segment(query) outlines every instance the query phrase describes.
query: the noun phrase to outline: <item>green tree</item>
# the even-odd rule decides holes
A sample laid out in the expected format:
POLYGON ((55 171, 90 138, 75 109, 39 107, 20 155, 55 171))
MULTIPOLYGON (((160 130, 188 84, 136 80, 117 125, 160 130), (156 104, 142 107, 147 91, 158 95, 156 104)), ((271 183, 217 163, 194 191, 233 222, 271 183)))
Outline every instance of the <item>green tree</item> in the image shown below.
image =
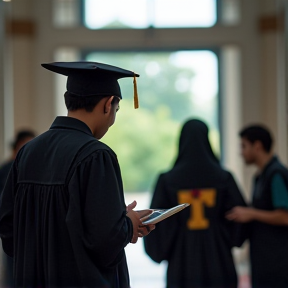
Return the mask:
POLYGON ((117 115, 117 121, 108 133, 104 137, 102 141, 110 146, 117 153, 121 169, 125 192, 147 191, 151 189, 159 173, 170 168, 175 158, 178 148, 178 138, 179 130, 185 120, 193 117, 202 118, 209 125, 212 145, 217 154, 219 154, 219 144, 217 97, 211 99, 200 106, 194 101, 191 89, 194 76, 193 68, 177 66, 173 61, 173 52, 153 52, 144 53, 126 52, 94 52, 87 55, 87 60, 106 63, 132 70, 137 68, 136 73, 141 74, 137 80, 140 108, 134 111, 133 98, 133 79, 129 78, 119 79, 123 98, 120 104, 121 108, 117 115))
POLYGON ((134 103, 130 100, 122 100, 120 103, 121 110, 117 113, 117 118, 115 123, 110 129, 108 133, 103 137, 102 141, 111 147, 116 152, 120 164, 124 187, 125 191, 146 191, 150 189, 159 173, 169 168, 175 156, 177 144, 176 142, 179 125, 176 121, 171 120, 169 116, 169 110, 164 106, 157 108, 156 112, 152 112, 146 109, 142 109, 132 110, 131 106, 134 103))
MULTIPOLYGON (((165 105, 170 111, 170 117, 179 122, 191 115, 192 105, 192 96, 190 89, 194 74, 192 69, 177 67, 171 60, 171 56, 173 52, 162 52, 154 52, 136 53, 132 52, 112 53, 105 53, 95 52, 88 55, 88 60, 107 63, 118 63, 116 66, 123 67, 132 71, 137 68, 136 74, 137 73, 141 75, 137 79, 137 83, 139 94, 139 99, 141 107, 149 110, 155 112, 159 106, 165 105)), ((124 79, 119 79, 123 98, 128 99, 133 96, 133 85, 131 85, 132 79, 130 78, 126 78, 124 79)))

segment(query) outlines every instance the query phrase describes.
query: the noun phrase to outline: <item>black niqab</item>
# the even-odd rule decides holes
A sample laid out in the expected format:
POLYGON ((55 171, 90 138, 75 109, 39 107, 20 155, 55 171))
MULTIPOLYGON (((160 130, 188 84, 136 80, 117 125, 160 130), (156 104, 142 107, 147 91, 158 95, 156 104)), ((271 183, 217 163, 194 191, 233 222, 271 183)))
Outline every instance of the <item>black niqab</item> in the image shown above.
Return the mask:
POLYGON ((246 205, 231 173, 223 169, 213 152, 208 137, 208 128, 205 123, 197 119, 193 119, 186 122, 182 129, 179 142, 179 152, 173 168, 169 171, 160 175, 156 184, 150 208, 169 208, 181 204, 179 196, 184 190, 190 201, 190 209, 186 209, 159 223, 154 231, 144 238, 145 250, 152 259, 159 263, 163 260, 168 260, 167 281, 167 288, 214 287, 237 287, 237 277, 231 250, 233 246, 241 246, 244 240, 241 225, 229 222, 225 217, 226 212, 236 205, 246 205), (201 216, 209 224, 204 228, 189 228, 188 221, 194 221, 196 210, 200 207, 201 216), (211 205, 203 202, 198 207, 194 206, 200 194, 209 191, 213 191, 215 197, 211 205))
POLYGON ((211 147, 208 136, 208 129, 207 125, 203 122, 197 119, 193 119, 186 122, 183 127, 180 135, 179 144, 179 151, 177 159, 175 163, 174 168, 178 167, 189 166, 194 167, 195 164, 206 163, 208 164, 206 166, 210 165, 219 168, 219 162, 217 158, 214 154, 211 147))

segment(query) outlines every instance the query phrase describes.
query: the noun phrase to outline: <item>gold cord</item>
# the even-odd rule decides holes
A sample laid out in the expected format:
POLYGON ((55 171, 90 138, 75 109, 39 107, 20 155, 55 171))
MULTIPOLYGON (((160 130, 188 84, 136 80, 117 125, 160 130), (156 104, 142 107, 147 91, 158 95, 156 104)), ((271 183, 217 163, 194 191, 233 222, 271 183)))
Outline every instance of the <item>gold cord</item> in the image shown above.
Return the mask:
POLYGON ((136 77, 134 73, 133 87, 134 85, 134 107, 135 109, 139 108, 139 102, 138 97, 137 86, 136 77))

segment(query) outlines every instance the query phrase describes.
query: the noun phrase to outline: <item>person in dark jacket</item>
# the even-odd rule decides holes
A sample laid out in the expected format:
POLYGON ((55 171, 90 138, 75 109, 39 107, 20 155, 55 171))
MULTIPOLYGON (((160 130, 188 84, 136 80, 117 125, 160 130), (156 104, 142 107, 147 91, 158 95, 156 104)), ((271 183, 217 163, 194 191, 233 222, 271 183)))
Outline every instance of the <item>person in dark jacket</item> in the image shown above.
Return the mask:
POLYGON ((178 157, 172 169, 165 173, 160 174, 153 195, 150 208, 169 208, 184 203, 189 203, 190 207, 156 224, 157 229, 144 239, 145 250, 152 259, 159 263, 165 259, 168 263, 166 288, 204 288, 237 287, 237 276, 231 249, 235 246, 241 246, 245 238, 243 225, 236 225, 225 218, 225 214, 233 207, 238 205, 245 206, 245 202, 231 173, 223 169, 211 148, 208 137, 208 127, 203 121, 196 119, 190 119, 183 125, 180 137, 178 157))
POLYGON ((257 124, 245 127, 240 131, 242 156, 246 164, 251 165, 255 165, 258 169, 254 178, 253 183, 252 204, 248 207, 236 207, 228 213, 227 218, 240 223, 249 223, 250 256, 252 283, 252 288, 265 288, 288 287, 288 168, 282 164, 272 150, 273 140, 270 132, 266 126, 257 124))
MULTIPOLYGON (((22 129, 17 132, 15 139, 11 144, 12 152, 11 157, 0 166, 0 194, 1 196, 3 190, 10 170, 16 157, 18 152, 22 147, 24 145, 29 141, 33 139, 36 135, 35 132, 30 129, 22 129)), ((3 262, 2 285, 7 288, 9 287, 13 287, 13 259, 6 254, 4 254, 3 257, 3 262)))
POLYGON ((121 78, 139 76, 133 72, 107 64, 92 62, 57 62, 41 65, 49 70, 68 76, 65 100, 68 111, 68 117, 56 117, 49 130, 30 141, 19 151, 12 167, 2 195, 0 207, 0 234, 4 251, 14 259, 14 271, 15 287, 31 287, 54 288, 58 287, 129 288, 129 277, 124 248, 129 243, 136 243, 139 237, 147 235, 154 225, 143 226, 140 219, 150 211, 133 211, 136 205, 135 201, 126 207, 124 200, 121 174, 116 154, 106 145, 99 141, 114 122, 121 97, 120 87, 117 80, 121 78))
POLYGON ((36 136, 35 132, 29 129, 22 129, 17 132, 17 133, 15 137, 15 140, 11 143, 12 153, 10 158, 6 161, 1 164, 0 169, 0 193, 1 193, 5 185, 6 180, 13 163, 13 162, 16 157, 18 152, 22 147, 25 144, 36 136))

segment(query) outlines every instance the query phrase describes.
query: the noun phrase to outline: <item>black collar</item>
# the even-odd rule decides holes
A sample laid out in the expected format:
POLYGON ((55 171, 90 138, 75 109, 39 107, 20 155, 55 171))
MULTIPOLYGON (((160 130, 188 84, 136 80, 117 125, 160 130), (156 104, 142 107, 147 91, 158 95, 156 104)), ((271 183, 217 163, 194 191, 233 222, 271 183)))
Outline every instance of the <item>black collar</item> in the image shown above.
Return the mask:
POLYGON ((266 165, 262 171, 259 176, 264 175, 265 175, 268 170, 274 163, 278 161, 278 159, 276 155, 274 155, 266 165))
POLYGON ((70 117, 66 116, 58 116, 51 125, 50 130, 53 129, 68 129, 77 130, 85 133, 93 137, 94 137, 89 127, 83 122, 75 118, 70 117))

